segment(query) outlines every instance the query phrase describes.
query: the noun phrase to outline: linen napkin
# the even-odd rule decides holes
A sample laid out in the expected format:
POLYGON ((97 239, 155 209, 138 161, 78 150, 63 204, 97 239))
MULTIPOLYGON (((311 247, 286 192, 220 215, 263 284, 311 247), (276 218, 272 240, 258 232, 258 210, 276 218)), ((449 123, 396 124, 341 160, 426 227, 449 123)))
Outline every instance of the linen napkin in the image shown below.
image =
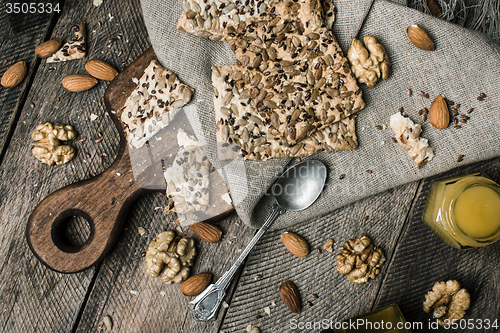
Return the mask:
MULTIPOLYGON (((361 85, 367 106, 357 114, 357 132, 359 144, 358 149, 329 153, 319 152, 310 157, 324 162, 328 168, 328 178, 323 193, 309 209, 297 213, 287 212, 274 223, 273 228, 281 228, 318 217, 357 200, 415 180, 441 173, 459 166, 500 156, 500 46, 484 35, 406 7, 404 1, 397 3, 380 0, 336 0, 335 4, 338 10, 333 30, 346 55, 353 37, 375 36, 386 49, 392 64, 392 76, 371 88, 361 85), (428 139, 435 152, 435 158, 419 170, 407 153, 390 139, 395 135, 389 127, 389 117, 401 108, 414 122, 422 124, 423 131, 421 136, 428 139), (417 115, 418 110, 428 106, 438 94, 461 105, 459 112, 466 115, 465 110, 474 108, 469 120, 458 129, 451 125, 446 129, 438 130, 417 115), (428 32, 436 44, 436 50, 431 52, 420 50, 411 44, 406 34, 407 27, 416 23, 428 32), (430 99, 420 96, 419 90, 429 94, 430 99), (480 93, 487 94, 482 102, 477 99, 480 93), (457 162, 458 155, 464 155, 463 162, 457 162), (381 130, 376 130, 375 125, 386 126, 381 130), (408 96, 407 89, 412 89, 414 95, 408 96)), ((184 108, 194 130, 211 161, 226 180, 238 214, 245 224, 255 227, 261 226, 269 212, 274 199, 266 194, 270 186, 282 172, 290 160, 278 158, 265 161, 221 161, 217 159, 216 133, 213 102, 214 91, 211 82, 211 65, 221 66, 235 63, 235 58, 227 43, 209 40, 176 30, 177 21, 181 13, 181 1, 163 0, 141 0, 145 21, 153 47, 162 65, 175 73, 184 82, 195 89, 192 102, 184 108)))

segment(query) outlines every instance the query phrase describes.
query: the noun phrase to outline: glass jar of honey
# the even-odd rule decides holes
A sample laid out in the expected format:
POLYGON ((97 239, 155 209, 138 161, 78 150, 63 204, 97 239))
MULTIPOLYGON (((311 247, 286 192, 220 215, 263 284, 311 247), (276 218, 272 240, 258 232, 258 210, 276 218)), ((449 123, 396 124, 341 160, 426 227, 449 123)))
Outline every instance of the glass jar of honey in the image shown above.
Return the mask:
POLYGON ((447 244, 458 249, 468 249, 487 245, 500 240, 500 186, 483 174, 474 174, 433 183, 430 188, 422 217, 423 221, 447 244))

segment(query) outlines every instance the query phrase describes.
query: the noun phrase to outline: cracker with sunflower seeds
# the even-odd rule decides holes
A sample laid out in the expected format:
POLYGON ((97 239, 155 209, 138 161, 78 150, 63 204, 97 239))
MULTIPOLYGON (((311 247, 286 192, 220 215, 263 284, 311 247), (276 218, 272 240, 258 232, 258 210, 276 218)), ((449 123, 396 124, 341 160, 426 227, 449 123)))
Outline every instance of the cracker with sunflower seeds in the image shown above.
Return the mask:
POLYGON ((281 113, 279 109, 263 112, 255 112, 255 104, 251 100, 258 97, 247 96, 247 92, 241 92, 234 88, 233 75, 241 73, 237 66, 213 67, 212 69, 212 80, 216 90, 215 107, 217 126, 218 155, 221 160, 232 159, 240 157, 253 160, 262 160, 274 157, 308 156, 319 150, 330 152, 338 150, 353 149, 357 147, 357 139, 355 129, 355 115, 341 115, 336 122, 333 117, 318 129, 305 118, 313 119, 315 110, 308 109, 310 113, 304 113, 297 107, 291 113, 281 113))
MULTIPOLYGON (((234 26, 251 18, 261 17, 265 18, 268 13, 272 12, 275 5, 283 0, 257 0, 245 1, 223 0, 182 0, 182 13, 177 25, 177 29, 181 31, 185 31, 196 35, 214 40, 226 40, 227 27, 234 26)), ((327 28, 331 28, 335 19, 335 7, 332 0, 306 0, 305 3, 315 11, 318 3, 322 6, 323 12, 323 17, 309 11, 306 16, 309 18, 309 24, 315 24, 319 26, 325 24, 327 28)))
POLYGON ((238 62, 234 66, 213 67, 212 78, 216 92, 215 105, 218 129, 218 140, 225 146, 234 142, 242 149, 241 153, 245 159, 260 159, 272 157, 306 156, 320 149, 330 151, 357 147, 353 115, 364 107, 361 90, 351 72, 349 64, 335 38, 329 30, 310 23, 318 21, 310 18, 322 12, 320 6, 311 11, 311 2, 301 3, 290 1, 281 1, 263 18, 252 18, 235 26, 227 27, 229 42, 238 62), (258 156, 251 145, 246 149, 241 146, 241 139, 249 145, 255 139, 258 145, 263 141, 272 146, 270 156, 258 156), (326 134, 339 140, 320 141, 314 136, 316 132, 328 128, 331 132, 333 123, 339 123, 334 127, 346 127, 347 132, 339 134, 334 131, 326 134), (314 139, 313 144, 307 142, 300 143, 307 139, 314 139))

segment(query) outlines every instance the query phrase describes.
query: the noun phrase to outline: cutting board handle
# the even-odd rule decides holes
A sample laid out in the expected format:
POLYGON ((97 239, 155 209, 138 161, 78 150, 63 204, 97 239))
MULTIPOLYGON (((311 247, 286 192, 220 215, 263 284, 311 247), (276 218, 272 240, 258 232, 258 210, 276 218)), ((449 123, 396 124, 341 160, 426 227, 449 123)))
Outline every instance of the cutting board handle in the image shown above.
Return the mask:
POLYGON ((63 273, 75 273, 89 268, 104 258, 114 245, 119 235, 129 208, 134 200, 144 191, 137 186, 131 171, 130 159, 127 144, 121 144, 117 158, 111 166, 98 176, 66 186, 51 194, 41 201, 32 213, 28 221, 26 232, 27 241, 32 251, 39 260, 51 269, 63 273), (80 216, 86 219, 90 226, 90 236, 84 244, 79 246, 71 244, 64 235, 69 218, 73 216, 80 216))

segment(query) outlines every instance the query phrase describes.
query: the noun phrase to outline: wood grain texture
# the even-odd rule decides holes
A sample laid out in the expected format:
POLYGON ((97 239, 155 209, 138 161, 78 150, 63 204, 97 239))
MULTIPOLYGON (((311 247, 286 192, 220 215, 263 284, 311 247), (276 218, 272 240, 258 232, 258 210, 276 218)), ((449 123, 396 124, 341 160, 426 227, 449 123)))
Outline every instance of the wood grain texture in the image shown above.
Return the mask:
MULTIPOLYGON (((491 160, 456 169, 445 174, 423 180, 415 204, 410 213, 408 221, 389 267, 389 273, 383 283, 373 308, 376 308, 393 303, 398 303, 407 321, 428 323, 432 316, 423 312, 422 305, 426 293, 431 289, 435 282, 454 279, 460 282, 471 294, 471 306, 464 319, 488 319, 492 321, 499 319, 500 309, 500 275, 497 268, 500 257, 500 242, 484 247, 463 251, 446 246, 440 238, 433 233, 421 219, 430 184, 435 181, 478 172, 485 173, 496 182, 500 184, 500 158, 491 160)), ((500 329, 485 330, 476 328, 473 332, 500 332, 500 329)), ((452 332, 471 332, 471 329, 459 329, 452 332)), ((440 329, 431 332, 449 332, 449 330, 440 329)))
MULTIPOLYGON (((29 251, 23 232, 29 215, 38 202, 52 192, 66 185, 102 172, 113 160, 118 148, 118 132, 105 112, 102 100, 107 83, 102 81, 93 89, 80 93, 69 93, 61 87, 62 78, 70 74, 83 74, 85 61, 79 60, 55 64, 47 64, 42 60, 26 100, 35 103, 34 109, 25 104, 0 169, 0 220, 5 231, 0 239, 0 255, 3 259, 0 274, 0 332, 70 332, 78 319, 78 315, 95 272, 91 269, 74 275, 63 275, 48 270, 29 251), (35 126, 47 121, 73 125, 79 135, 77 139, 88 138, 80 143, 76 141, 70 142, 78 151, 77 157, 68 164, 56 167, 49 167, 37 161, 30 152, 31 141, 29 135, 35 126), (90 120, 90 114, 98 115, 95 121, 90 120), (101 143, 94 142, 101 137, 101 143)), ((67 38, 71 36, 71 28, 75 23, 83 21, 87 23, 89 58, 98 57, 120 68, 143 53, 150 45, 144 32, 136 35, 136 31, 144 31, 141 12, 137 3, 104 2, 100 7, 94 7, 91 1, 67 1, 50 38, 67 38), (106 44, 110 37, 116 39, 109 48, 106 44), (108 13, 115 17, 111 21, 108 13), (118 33, 123 38, 117 39, 118 33)), ((109 201, 109 195, 101 200, 109 201)))
POLYGON ((371 237, 375 245, 382 248, 387 258, 391 258, 400 232, 418 186, 418 181, 395 189, 392 193, 385 192, 337 210, 321 218, 294 226, 288 230, 304 237, 310 244, 312 251, 304 258, 297 258, 287 251, 280 239, 280 231, 267 232, 255 248, 247 262, 220 332, 243 332, 248 324, 259 327, 262 332, 293 332, 290 326, 290 320, 295 319, 299 321, 317 321, 322 319, 341 320, 368 311, 380 285, 386 275, 387 265, 384 265, 379 276, 374 280, 362 285, 354 285, 336 271, 335 255, 347 240, 357 238, 362 232, 371 237), (296 284, 301 295, 303 308, 299 314, 292 314, 282 302, 279 296, 279 285, 286 280, 290 280, 296 284), (322 248, 329 237, 334 240, 334 253, 324 252, 319 254, 316 248, 322 248), (272 313, 268 316, 263 309, 268 306, 272 313), (318 295, 318 300, 311 297, 314 293, 318 295), (262 275, 262 279, 255 279, 258 274, 262 275), (313 306, 307 305, 308 300, 312 302, 313 306), (257 319, 257 314, 263 317, 257 319))
POLYGON ((136 186, 130 165, 130 160, 124 142, 121 142, 117 157, 110 167, 97 176, 62 188, 52 193, 39 203, 29 218, 26 230, 26 238, 31 250, 40 261, 53 270, 64 273, 74 273, 87 269, 103 259, 116 243, 128 211, 134 200, 146 191, 136 186), (72 245, 65 236, 68 220, 73 216, 79 216, 84 218, 88 221, 91 231, 87 242, 80 246, 72 245), (103 199, 109 197, 108 201, 103 199))
MULTIPOLYGON (((36 72, 39 61, 36 57, 34 51, 36 47, 45 40, 52 24, 58 15, 57 13, 33 14, 21 14, 7 13, 6 2, 2 2, 0 14, 0 77, 10 66, 19 61, 25 61, 28 66, 28 74, 21 84, 14 88, 7 88, 0 86, 0 162, 4 156, 6 147, 24 103, 33 78, 36 72)), ((39 1, 33 1, 33 3, 41 3, 54 4, 58 1, 39 1)))
MULTIPOLYGON (((78 333, 106 331, 102 321, 103 316, 108 315, 112 318, 116 332, 217 332, 226 310, 222 308, 217 321, 209 323, 196 323, 188 309, 188 303, 194 298, 184 296, 179 289, 179 285, 163 285, 159 277, 153 278, 146 275, 145 259, 142 255, 147 249, 149 243, 160 231, 175 230, 178 225, 174 220, 174 215, 163 215, 160 209, 154 209, 164 202, 162 197, 148 194, 138 200, 131 210, 125 230, 116 247, 102 263, 96 281, 84 310, 81 321, 76 332, 78 333), (141 237, 136 229, 143 226, 147 232, 141 237), (139 291, 137 295, 131 294, 131 290, 139 291)), ((217 243, 208 243, 199 240, 188 227, 183 227, 184 235, 195 238, 198 252, 191 275, 208 272, 213 275, 212 282, 216 281, 232 264, 253 235, 254 230, 241 223, 235 213, 233 215, 216 224, 223 230, 223 239, 217 243)), ((228 304, 236 282, 234 280, 227 293, 226 300, 228 304)))

